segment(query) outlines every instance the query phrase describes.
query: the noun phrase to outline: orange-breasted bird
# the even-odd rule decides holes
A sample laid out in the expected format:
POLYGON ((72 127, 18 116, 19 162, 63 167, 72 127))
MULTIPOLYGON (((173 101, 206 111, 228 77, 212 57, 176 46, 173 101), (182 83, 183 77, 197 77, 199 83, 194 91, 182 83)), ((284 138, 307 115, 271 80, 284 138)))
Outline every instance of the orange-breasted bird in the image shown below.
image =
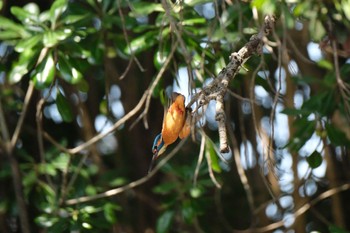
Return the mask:
POLYGON ((176 93, 172 93, 175 98, 173 102, 170 106, 165 115, 163 120, 163 124, 161 133, 157 135, 154 141, 152 149, 153 156, 149 171, 150 172, 153 166, 155 160, 165 151, 167 146, 175 142, 179 136, 181 140, 182 139, 188 136, 190 132, 191 117, 189 112, 188 114, 185 105, 185 98, 183 95, 176 93))

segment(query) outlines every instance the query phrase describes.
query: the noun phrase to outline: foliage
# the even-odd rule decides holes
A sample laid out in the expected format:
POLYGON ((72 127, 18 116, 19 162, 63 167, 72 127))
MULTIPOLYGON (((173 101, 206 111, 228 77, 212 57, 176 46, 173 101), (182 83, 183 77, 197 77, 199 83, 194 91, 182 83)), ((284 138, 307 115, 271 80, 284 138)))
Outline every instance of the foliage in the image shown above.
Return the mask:
POLYGON ((27 211, 32 232, 145 232, 149 230, 157 232, 231 232, 235 229, 268 227, 279 221, 278 230, 289 230, 346 232, 349 207, 346 196, 341 202, 336 186, 349 179, 350 112, 349 58, 350 50, 350 5, 348 0, 328 1, 217 1, 197 0, 149 2, 145 1, 103 0, 55 0, 43 3, 0 0, 0 154, 4 157, 0 163, 0 180, 3 187, 0 196, 0 231, 23 232, 23 212, 27 211), (231 153, 221 155, 217 148, 217 124, 215 120, 215 104, 199 110, 193 120, 194 129, 193 142, 189 139, 174 159, 164 165, 156 175, 150 174, 143 182, 151 156, 152 139, 160 130, 166 96, 180 88, 183 93, 181 76, 188 76, 190 90, 194 91, 208 85, 225 66, 231 53, 240 49, 263 27, 263 18, 267 13, 278 16, 278 21, 261 54, 250 59, 230 83, 225 105, 231 153), (311 205, 315 214, 297 212, 301 205, 327 189, 335 191, 331 201, 339 205, 320 202, 322 196, 311 205), (306 48, 316 43, 322 54, 314 60, 306 48), (286 219, 293 213, 298 213, 294 218, 306 220, 289 224, 286 219), (20 206, 18 195, 23 195, 26 206, 20 206), (293 202, 283 202, 283 197, 292 197, 293 202), (20 184, 15 184, 18 173, 21 177, 20 184), (279 202, 274 212, 269 208, 279 202), (202 155, 206 162, 200 163, 202 155), (94 197, 86 201, 83 197, 94 197), (185 74, 178 71, 185 68, 185 74))

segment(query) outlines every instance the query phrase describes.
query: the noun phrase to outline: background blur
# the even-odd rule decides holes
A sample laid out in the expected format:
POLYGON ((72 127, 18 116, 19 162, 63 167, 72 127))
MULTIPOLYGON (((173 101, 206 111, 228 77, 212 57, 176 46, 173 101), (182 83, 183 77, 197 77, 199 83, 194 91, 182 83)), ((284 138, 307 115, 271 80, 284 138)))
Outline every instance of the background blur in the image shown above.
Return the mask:
MULTIPOLYGON (((0 232, 248 232, 348 232, 350 220, 349 180, 350 110, 350 0, 322 1, 278 0, 230 1, 186 0, 182 1, 102 0, 55 0, 43 1, 0 0, 0 232), (164 109, 168 106, 172 92, 179 92, 186 96, 186 103, 204 86, 208 85, 229 61, 230 54, 237 51, 263 27, 264 17, 267 13, 277 15, 275 31, 266 39, 262 54, 250 58, 231 83, 225 98, 225 108, 231 153, 219 154, 217 125, 215 118, 215 101, 211 101, 205 109, 199 109, 193 121, 192 134, 184 143, 174 157, 153 175, 146 177, 152 154, 151 149, 154 137, 161 131, 164 109), (106 191, 121 187, 116 195, 106 191)), ((177 146, 176 142, 157 162, 161 162, 177 146)))

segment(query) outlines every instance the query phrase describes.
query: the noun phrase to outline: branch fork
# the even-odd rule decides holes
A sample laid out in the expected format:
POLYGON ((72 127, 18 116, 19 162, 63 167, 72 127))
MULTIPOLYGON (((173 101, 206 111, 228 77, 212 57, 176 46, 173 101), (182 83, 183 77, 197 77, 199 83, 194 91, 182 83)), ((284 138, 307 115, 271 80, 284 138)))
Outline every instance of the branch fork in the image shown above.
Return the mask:
POLYGON ((227 140, 226 117, 224 107, 224 97, 226 93, 229 82, 235 77, 244 64, 252 55, 257 54, 261 54, 264 43, 264 39, 267 35, 271 33, 277 17, 271 16, 266 16, 264 20, 264 24, 258 34, 252 36, 248 42, 238 52, 234 52, 229 56, 230 61, 227 66, 223 68, 217 76, 208 86, 204 87, 201 91, 194 95, 187 107, 189 107, 197 101, 198 105, 192 113, 196 113, 198 109, 208 104, 210 100, 216 100, 216 114, 215 118, 218 124, 218 130, 220 145, 220 153, 227 153, 231 150, 228 145, 227 140))

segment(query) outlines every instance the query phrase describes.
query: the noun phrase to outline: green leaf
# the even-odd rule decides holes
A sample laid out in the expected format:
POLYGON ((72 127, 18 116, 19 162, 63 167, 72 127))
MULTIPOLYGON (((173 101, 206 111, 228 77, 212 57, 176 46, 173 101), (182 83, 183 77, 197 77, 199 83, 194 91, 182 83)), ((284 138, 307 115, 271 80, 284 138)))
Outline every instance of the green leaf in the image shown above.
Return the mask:
POLYGON ((172 192, 176 189, 177 185, 175 182, 165 182, 163 183, 162 183, 158 185, 155 188, 154 187, 152 191, 155 193, 160 194, 167 194, 172 192))
POLYGON ((322 23, 318 18, 314 17, 310 20, 309 32, 311 36, 314 41, 321 41, 324 37, 326 33, 326 31, 322 23))
POLYGON ((52 164, 46 163, 44 164, 38 164, 38 172, 41 174, 45 174, 53 176, 56 176, 57 174, 57 172, 55 168, 52 164))
POLYGON ((154 56, 154 64, 155 66, 158 70, 162 68, 169 54, 169 50, 157 50, 154 56))
POLYGON ((112 224, 116 222, 117 218, 115 212, 115 211, 119 209, 115 204, 110 203, 106 203, 103 207, 103 209, 104 215, 107 221, 112 224))
POLYGON ((219 159, 218 161, 217 155, 215 151, 214 146, 211 140, 206 140, 205 153, 207 158, 210 158, 211 162, 210 166, 211 166, 214 172, 220 173, 221 172, 221 168, 219 164, 219 159))
POLYGON ((159 233, 165 233, 169 231, 171 224, 174 218, 174 212, 170 210, 169 210, 165 212, 158 218, 156 226, 156 232, 159 233))
POLYGON ((322 68, 324 68, 330 71, 334 70, 333 68, 333 64, 327 60, 325 59, 321 59, 321 60, 317 62, 317 65, 321 67, 322 68))
POLYGON ((137 54, 150 48, 157 42, 158 42, 157 39, 158 32, 154 31, 150 31, 136 38, 130 42, 129 46, 127 45, 124 50, 124 53, 128 55, 131 55, 132 53, 137 54))
POLYGON ((17 32, 13 31, 1 31, 0 36, 0 40, 4 41, 8 40, 12 40, 21 38, 19 34, 17 32))
POLYGON ((306 159, 309 165, 312 169, 314 169, 318 167, 322 164, 322 157, 320 153, 316 151, 315 151, 310 155, 306 158, 306 159))
MULTIPOLYGON (((37 21, 37 14, 36 16, 32 10, 32 12, 28 10, 28 8, 31 9, 30 7, 24 8, 19 7, 15 6, 14 6, 12 7, 11 8, 11 13, 20 21, 27 24, 31 22, 32 21, 37 21)), ((34 5, 36 5, 35 3, 34 5)))
POLYGON ((164 12, 164 10, 161 4, 160 3, 144 2, 134 2, 133 5, 132 11, 130 14, 130 16, 135 17, 143 15, 142 16, 148 15, 154 12, 164 12))
POLYGON ((63 121, 67 122, 71 122, 74 120, 74 116, 71 110, 71 107, 68 100, 66 98, 60 91, 57 92, 56 101, 57 107, 60 114, 63 120, 63 121))
POLYGON ((51 164, 57 169, 62 171, 62 172, 66 171, 67 167, 69 163, 70 157, 70 155, 65 153, 61 153, 57 156, 56 156, 54 160, 52 160, 51 164))
POLYGON ((181 212, 184 219, 187 224, 191 224, 193 220, 193 219, 195 216, 196 211, 193 208, 190 201, 188 200, 187 200, 183 202, 181 212))
POLYGON ((342 0, 341 2, 343 13, 344 11, 344 14, 348 21, 350 20, 350 0, 342 0))
POLYGON ((345 133, 339 129, 330 124, 326 124, 326 127, 327 135, 331 143, 332 144, 336 146, 345 146, 349 145, 350 142, 349 141, 347 138, 345 133))
POLYGON ((50 19, 52 24, 55 24, 57 20, 66 9, 67 7, 67 0, 56 0, 52 5, 50 9, 50 19))
POLYGON ((274 13, 276 9, 276 0, 253 0, 251 3, 252 6, 255 7, 262 12, 263 12, 264 15, 269 15, 274 14, 274 13))
POLYGON ((76 23, 77 22, 78 22, 87 18, 91 15, 87 14, 83 14, 81 15, 68 15, 62 19, 63 23, 67 25, 76 23))
POLYGON ((59 55, 58 64, 58 69, 60 73, 62 78, 66 81, 71 84, 76 84, 81 81, 82 77, 83 77, 80 71, 71 65, 73 64, 70 60, 70 58, 62 54, 59 55))
POLYGON ((52 31, 46 31, 43 36, 43 42, 44 46, 49 48, 54 46, 59 42, 58 37, 56 33, 52 31))
POLYGON ((30 35, 24 28, 22 25, 15 23, 9 19, 4 17, 0 16, 0 29, 2 29, 6 31, 10 31, 15 32, 22 37, 26 37, 30 35))
POLYGON ((296 116, 303 115, 307 116, 313 112, 311 111, 310 111, 302 109, 286 108, 279 113, 281 113, 291 116, 296 116))
POLYGON ((21 81, 22 77, 29 72, 29 70, 33 68, 33 67, 36 62, 38 54, 39 51, 35 49, 30 48, 25 50, 20 54, 18 62, 13 63, 13 66, 9 74, 9 75, 8 79, 11 84, 21 81))
POLYGON ((19 41, 15 48, 14 48, 16 52, 21 53, 25 50, 28 49, 32 48, 38 44, 41 40, 42 38, 42 34, 39 34, 32 36, 28 38, 25 38, 19 41))
POLYGON ((51 53, 49 53, 44 60, 36 69, 36 73, 33 78, 35 86, 40 89, 43 88, 47 87, 51 84, 54 79, 55 71, 55 64, 51 53))
POLYGON ((350 231, 348 231, 344 229, 334 225, 330 225, 328 228, 330 232, 331 233, 350 233, 350 231))

